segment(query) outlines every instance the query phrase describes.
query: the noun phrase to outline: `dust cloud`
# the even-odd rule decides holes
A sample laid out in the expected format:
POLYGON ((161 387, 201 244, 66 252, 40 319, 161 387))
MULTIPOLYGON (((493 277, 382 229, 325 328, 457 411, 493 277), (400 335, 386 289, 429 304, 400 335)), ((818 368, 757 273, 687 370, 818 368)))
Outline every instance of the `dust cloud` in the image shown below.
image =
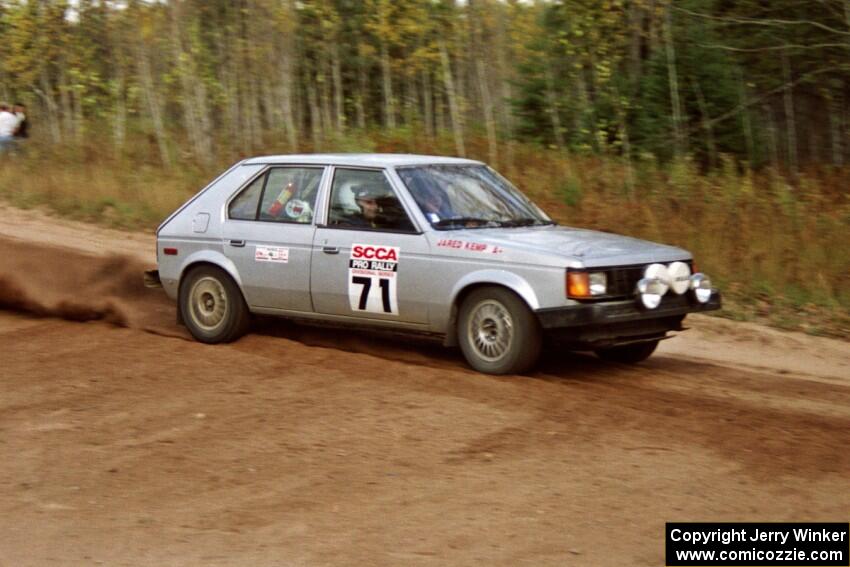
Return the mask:
POLYGON ((142 328, 168 327, 173 321, 174 306, 161 290, 144 288, 142 277, 143 271, 152 267, 134 258, 119 255, 91 256, 69 249, 0 238, 0 310, 19 313, 34 317, 50 317, 79 322, 100 321, 121 327, 142 328))

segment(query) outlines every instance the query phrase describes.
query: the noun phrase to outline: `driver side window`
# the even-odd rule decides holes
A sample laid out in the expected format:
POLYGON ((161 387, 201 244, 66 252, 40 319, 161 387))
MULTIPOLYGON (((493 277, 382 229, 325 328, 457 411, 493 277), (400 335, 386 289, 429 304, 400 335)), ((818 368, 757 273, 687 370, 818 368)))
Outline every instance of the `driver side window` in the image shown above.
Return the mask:
POLYGON ((415 232, 415 228, 385 175, 382 171, 336 168, 330 198, 327 223, 329 227, 408 232, 415 232))

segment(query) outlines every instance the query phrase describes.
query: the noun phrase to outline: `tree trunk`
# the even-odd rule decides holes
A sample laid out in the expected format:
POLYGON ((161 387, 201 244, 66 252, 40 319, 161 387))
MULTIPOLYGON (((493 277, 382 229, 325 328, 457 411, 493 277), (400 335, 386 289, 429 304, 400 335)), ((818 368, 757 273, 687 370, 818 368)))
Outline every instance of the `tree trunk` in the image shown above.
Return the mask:
POLYGON ((183 111, 184 124, 190 141, 194 156, 207 166, 213 163, 212 149, 209 137, 211 128, 207 109, 205 88, 197 73, 193 54, 184 50, 180 29, 181 16, 178 12, 177 4, 172 4, 171 17, 171 39, 177 64, 181 90, 180 100, 183 111))
POLYGON ((837 97, 834 91, 830 91, 828 102, 830 110, 829 115, 832 161, 833 165, 840 166, 844 166, 844 158, 843 139, 842 132, 843 128, 842 121, 842 103, 843 94, 839 89, 837 97))
POLYGON ((434 137, 433 110, 433 98, 430 73, 427 69, 423 69, 421 73, 422 85, 422 89, 423 111, 424 115, 423 119, 424 123, 426 136, 430 137, 434 137))
POLYGON ((435 114, 435 133, 439 135, 448 129, 445 112, 445 98, 439 91, 435 98, 434 112, 435 114))
POLYGON ((746 150, 749 166, 751 168, 755 166, 755 147, 753 133, 752 123, 743 71, 740 66, 736 66, 738 78, 739 92, 739 103, 741 107, 743 128, 743 132, 745 140, 746 150))
POLYGON ((162 106, 154 84, 149 57, 140 37, 135 46, 137 63, 143 96, 152 122, 161 160, 164 166, 171 167, 172 161, 168 145, 167 135, 165 129, 162 116, 162 106))
MULTIPOLYGON (((657 12, 657 0, 649 0, 647 11, 649 20, 648 33, 649 53, 657 53, 661 44, 658 18, 655 17, 657 12)), ((660 25, 663 29, 663 24, 660 25)))
POLYGON ((679 96, 679 89, 675 55, 675 50, 673 42, 671 7, 667 7, 663 28, 665 48, 667 59, 669 86, 672 110, 672 118, 675 144, 674 145, 675 155, 680 156, 686 152, 686 139, 684 136, 682 107, 679 96))
POLYGON ((358 91, 355 98, 355 106, 357 123, 359 130, 365 130, 367 121, 364 100, 366 99, 368 91, 368 78, 366 73, 366 69, 361 57, 358 57, 358 91))
POLYGON ((444 84, 448 98, 450 115, 456 150, 458 156, 465 157, 465 147, 463 135, 463 126, 453 78, 448 55, 445 44, 441 42, 439 47, 443 73, 444 84))
POLYGON ((279 65, 279 74, 281 107, 283 126, 290 151, 297 151, 298 125, 294 115, 293 84, 297 83, 297 77, 292 68, 292 61, 293 51, 290 39, 285 39, 281 47, 281 52, 278 57, 279 65))
POLYGON ((116 81, 114 89, 114 97, 115 103, 113 115, 113 141, 117 155, 122 154, 126 137, 126 120, 125 75, 123 65, 118 64, 116 72, 116 81))
POLYGON ((343 88, 341 66, 338 41, 334 41, 331 48, 332 73, 333 83, 333 93, 337 134, 343 134, 345 127, 344 95, 343 88))
POLYGON ((396 126, 391 69, 388 46, 383 36, 380 41, 380 60, 382 75, 382 86, 384 102, 384 125, 390 129, 394 129, 396 126))
POLYGON ((484 68, 484 62, 478 55, 476 63, 479 86, 483 108, 484 119, 488 142, 489 156, 489 161, 493 167, 497 167, 498 161, 498 146, 496 126, 492 101, 489 88, 487 81, 487 74, 484 68))
POLYGON ((224 93, 224 99, 223 103, 227 136, 231 150, 236 150, 244 146, 243 139, 242 128, 240 122, 240 105, 238 89, 238 84, 234 69, 239 65, 233 57, 224 67, 223 72, 224 74, 221 81, 224 93))
POLYGON ((797 143, 796 122, 793 97, 790 63, 786 54, 783 51, 782 62, 784 79, 786 83, 783 96, 786 125, 788 165, 792 178, 796 181, 798 170, 798 150, 797 143))
POLYGON ((641 51, 643 40, 643 24, 645 15, 640 3, 636 0, 629 1, 628 14, 630 35, 629 44, 629 79, 633 87, 636 87, 640 80, 642 73, 642 68, 641 51))
POLYGON ((322 115, 323 135, 327 135, 334 127, 334 123, 332 119, 331 104, 331 86, 328 74, 330 63, 329 58, 323 48, 319 66, 318 85, 319 102, 322 115))
POLYGON ((551 124, 553 131, 555 143, 557 148, 562 149, 564 145, 563 130, 557 106, 557 98, 555 92, 553 73, 547 57, 545 72, 546 86, 545 94, 547 115, 549 115, 551 124))
POLYGON ((74 112, 74 132, 75 142, 81 145, 85 138, 85 120, 82 106, 83 86, 79 85, 74 85, 71 98, 74 112))
POLYGON ((405 122, 409 127, 415 124, 420 116, 418 112, 417 87, 416 75, 414 71, 408 70, 406 73, 406 79, 405 83, 406 87, 405 99, 405 122))
POLYGON ((67 84, 64 66, 61 66, 59 72, 58 85, 60 108, 60 115, 63 127, 64 135, 75 137, 74 130, 72 104, 70 98, 70 86, 67 84))
POLYGON ((58 144, 62 142, 62 135, 58 107, 53 94, 54 91, 47 74, 47 69, 43 67, 40 78, 41 89, 36 89, 36 93, 41 97, 44 102, 47 109, 48 126, 53 142, 58 144))
POLYGON ((714 137, 713 128, 706 101, 698 81, 697 77, 692 77, 692 81, 702 119, 702 124, 705 131, 709 166, 711 170, 715 169, 717 162, 716 146, 714 137))
POLYGON ((632 155, 630 139, 628 128, 626 109, 623 106, 619 92, 615 88, 614 93, 615 108, 619 124, 619 129, 621 133, 623 154, 625 170, 625 182, 627 191, 630 199, 634 198, 635 179, 632 160, 632 155))
POLYGON ((249 144, 249 151, 252 153, 258 148, 262 147, 264 143, 263 135, 260 98, 261 90, 259 84, 259 73, 255 70, 251 68, 250 75, 253 79, 249 82, 250 86, 246 94, 248 101, 249 117, 251 126, 249 144))
POLYGON ((763 108, 764 109, 768 124, 768 143, 772 167, 777 173, 779 169, 778 131, 773 112, 769 104, 765 104, 763 108))
POLYGON ((317 92, 317 86, 315 81, 310 81, 308 73, 308 81, 306 85, 310 119, 313 147, 314 152, 320 151, 323 134, 321 111, 319 105, 317 92))

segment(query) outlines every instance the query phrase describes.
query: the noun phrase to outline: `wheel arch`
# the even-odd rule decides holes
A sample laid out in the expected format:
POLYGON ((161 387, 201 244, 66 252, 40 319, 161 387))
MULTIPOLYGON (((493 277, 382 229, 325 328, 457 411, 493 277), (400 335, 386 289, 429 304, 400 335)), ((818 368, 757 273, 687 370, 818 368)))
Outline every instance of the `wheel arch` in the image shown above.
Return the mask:
POLYGON ((178 278, 178 290, 182 285, 186 275, 192 270, 203 265, 207 265, 221 269, 227 273, 236 284, 244 296, 241 279, 234 263, 227 257, 215 252, 207 250, 203 250, 192 254, 184 261, 181 267, 178 278))
POLYGON ((470 274, 460 280, 455 286, 451 294, 450 311, 446 327, 446 333, 444 341, 444 346, 457 346, 457 319, 460 306, 469 294, 478 289, 489 287, 494 287, 506 289, 520 298, 530 310, 534 311, 539 308, 539 301, 531 285, 523 278, 515 274, 501 270, 487 270, 470 274))
POLYGON ((233 262, 224 256, 210 251, 200 251, 189 256, 181 267, 178 278, 177 294, 178 304, 177 310, 178 324, 183 324, 183 322, 179 303, 183 285, 188 274, 195 269, 202 266, 209 266, 223 270, 234 282, 246 305, 248 305, 239 275, 233 262))

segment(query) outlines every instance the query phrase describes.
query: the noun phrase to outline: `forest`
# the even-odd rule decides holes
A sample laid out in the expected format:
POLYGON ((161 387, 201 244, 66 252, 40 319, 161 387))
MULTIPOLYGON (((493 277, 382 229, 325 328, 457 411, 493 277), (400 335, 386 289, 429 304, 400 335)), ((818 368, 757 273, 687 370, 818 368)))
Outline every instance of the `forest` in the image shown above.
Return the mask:
POLYGON ((689 247, 727 288, 731 314, 818 333, 850 335, 849 173, 850 149, 850 0, 566 0, 556 1, 476 0, 173 0, 0 0, 0 101, 26 103, 32 134, 17 155, 0 156, 0 196, 19 206, 46 206, 62 214, 124 226, 149 228, 231 162, 255 154, 331 151, 388 151, 458 155, 481 159, 501 170, 560 222, 647 237, 689 247))

